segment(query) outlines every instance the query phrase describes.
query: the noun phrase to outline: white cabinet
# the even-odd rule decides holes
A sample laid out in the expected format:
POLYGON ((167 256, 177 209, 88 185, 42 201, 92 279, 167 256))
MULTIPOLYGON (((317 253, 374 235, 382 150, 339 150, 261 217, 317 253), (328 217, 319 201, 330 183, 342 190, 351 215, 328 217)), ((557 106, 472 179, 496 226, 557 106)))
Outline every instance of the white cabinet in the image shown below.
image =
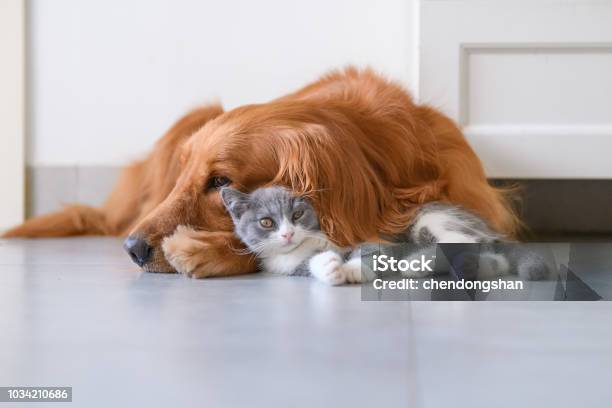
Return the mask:
POLYGON ((420 101, 440 108, 460 123, 468 139, 482 159, 489 177, 506 178, 612 178, 612 1, 575 0, 421 0, 418 9, 418 84, 420 101))

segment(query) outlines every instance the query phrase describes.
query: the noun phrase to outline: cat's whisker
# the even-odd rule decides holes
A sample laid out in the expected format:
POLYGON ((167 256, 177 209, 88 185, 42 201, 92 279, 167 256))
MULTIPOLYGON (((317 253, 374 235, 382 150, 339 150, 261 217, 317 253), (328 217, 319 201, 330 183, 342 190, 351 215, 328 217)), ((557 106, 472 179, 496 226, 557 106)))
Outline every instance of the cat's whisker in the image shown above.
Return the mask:
POLYGON ((265 244, 263 243, 256 243, 258 244, 251 245, 251 247, 238 248, 232 247, 231 250, 235 253, 239 255, 245 255, 252 254, 257 256, 258 255, 265 249, 265 244))
POLYGON ((242 250, 245 253, 259 253, 264 249, 265 245, 261 244, 259 245, 253 245, 242 250))

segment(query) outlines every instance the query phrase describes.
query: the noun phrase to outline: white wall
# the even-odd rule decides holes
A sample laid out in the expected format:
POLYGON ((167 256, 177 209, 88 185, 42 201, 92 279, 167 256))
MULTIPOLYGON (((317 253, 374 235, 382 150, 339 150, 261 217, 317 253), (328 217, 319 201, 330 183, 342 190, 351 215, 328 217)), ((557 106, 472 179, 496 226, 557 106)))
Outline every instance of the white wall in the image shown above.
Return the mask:
POLYGON ((24 107, 24 56, 25 52, 24 39, 24 2, 20 0, 2 0, 0 4, 0 78, 0 187, 2 199, 0 203, 0 230, 8 226, 22 221, 24 216, 24 107))
POLYGON ((349 64, 370 65, 384 73, 409 85, 412 76, 413 0, 312 0, 300 2, 277 0, 125 0, 91 1, 69 0, 30 0, 29 5, 29 59, 30 91, 28 165, 113 165, 122 164, 145 153, 175 118, 196 104, 217 99, 229 108, 248 103, 263 102, 293 90, 311 80, 328 69, 349 64))

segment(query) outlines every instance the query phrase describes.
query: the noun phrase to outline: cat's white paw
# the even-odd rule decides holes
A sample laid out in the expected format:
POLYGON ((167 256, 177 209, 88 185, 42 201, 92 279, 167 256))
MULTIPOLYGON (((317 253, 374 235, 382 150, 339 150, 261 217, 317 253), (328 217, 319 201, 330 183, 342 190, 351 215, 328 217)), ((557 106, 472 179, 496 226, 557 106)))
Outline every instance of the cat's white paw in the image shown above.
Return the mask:
POLYGON ((344 271, 342 267, 343 263, 342 257, 338 254, 332 251, 327 251, 314 256, 310 261, 309 264, 311 274, 319 280, 330 285, 339 285, 345 283, 347 279, 344 271))
POLYGON ((365 280, 362 275, 362 271, 361 258, 353 258, 348 261, 342 266, 346 279, 347 283, 360 283, 365 280))

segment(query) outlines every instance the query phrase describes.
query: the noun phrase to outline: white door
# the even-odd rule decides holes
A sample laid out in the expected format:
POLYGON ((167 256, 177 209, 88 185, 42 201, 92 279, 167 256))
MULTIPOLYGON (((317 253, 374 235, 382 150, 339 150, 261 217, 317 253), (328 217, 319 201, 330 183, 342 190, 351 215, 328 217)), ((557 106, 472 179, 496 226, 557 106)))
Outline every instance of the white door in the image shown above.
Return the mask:
POLYGON ((460 123, 467 137, 482 159, 489 177, 506 178, 612 178, 612 0, 421 0, 419 9, 420 39, 418 55, 420 100, 440 108, 460 123))
POLYGON ((23 220, 24 214, 24 97, 25 91, 24 74, 25 70, 24 63, 24 0, 0 0, 0 193, 0 231, 23 220))

